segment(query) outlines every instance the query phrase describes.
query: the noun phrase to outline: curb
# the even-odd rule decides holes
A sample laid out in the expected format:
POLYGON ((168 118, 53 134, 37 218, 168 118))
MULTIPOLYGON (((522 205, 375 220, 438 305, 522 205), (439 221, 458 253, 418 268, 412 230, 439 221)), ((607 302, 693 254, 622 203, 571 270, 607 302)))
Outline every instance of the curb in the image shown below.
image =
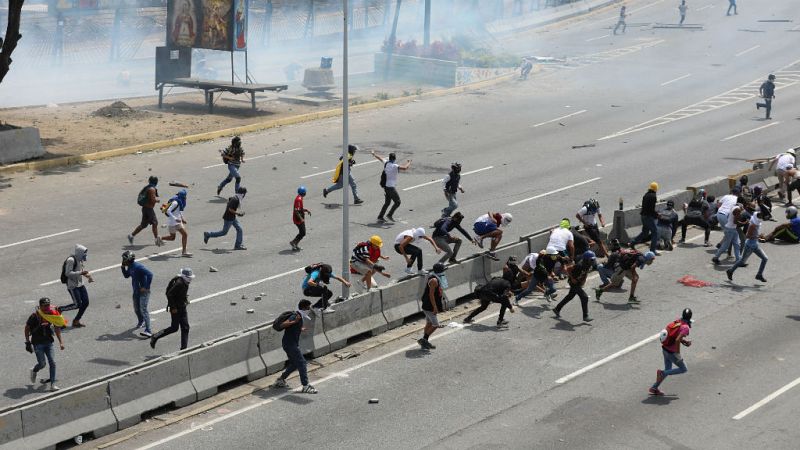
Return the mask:
MULTIPOLYGON (((12 164, 5 166, 0 166, 0 174, 37 170, 42 170, 58 167, 75 165, 83 162, 94 161, 138 153, 149 152, 169 147, 207 141, 222 137, 255 132, 273 128, 341 116, 342 109, 333 109, 299 115, 237 127, 185 136, 166 140, 158 141, 80 155, 75 155, 44 160, 12 164)), ((350 112, 361 112, 394 106, 409 103, 421 98, 434 98, 483 88, 495 85, 514 78, 517 73, 511 73, 490 79, 452 88, 442 89, 432 91, 418 95, 394 98, 386 100, 350 106, 350 112)))

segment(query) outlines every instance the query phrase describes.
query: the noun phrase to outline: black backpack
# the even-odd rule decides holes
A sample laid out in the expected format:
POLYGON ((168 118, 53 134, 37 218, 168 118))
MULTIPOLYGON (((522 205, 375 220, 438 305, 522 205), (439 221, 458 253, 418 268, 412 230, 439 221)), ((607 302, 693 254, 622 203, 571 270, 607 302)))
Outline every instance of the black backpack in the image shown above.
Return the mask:
POLYGON ((147 202, 148 198, 147 191, 149 187, 150 189, 150 185, 149 184, 140 190, 140 191, 137 197, 137 204, 140 206, 144 206, 147 202))
POLYGON ((70 258, 73 258, 73 265, 72 272, 73 270, 74 272, 77 267, 77 259, 72 256, 70 256, 65 259, 62 265, 61 275, 60 276, 60 280, 62 284, 67 284, 68 280, 68 278, 66 274, 66 269, 67 263, 70 258))
POLYGON ((387 179, 386 168, 388 164, 388 162, 384 163, 384 167, 380 177, 380 181, 379 183, 380 187, 385 188, 386 186, 387 179))
POLYGON ((282 326, 284 322, 286 322, 296 312, 292 311, 285 311, 278 316, 272 323, 272 328, 277 331, 283 331, 284 329, 282 326))

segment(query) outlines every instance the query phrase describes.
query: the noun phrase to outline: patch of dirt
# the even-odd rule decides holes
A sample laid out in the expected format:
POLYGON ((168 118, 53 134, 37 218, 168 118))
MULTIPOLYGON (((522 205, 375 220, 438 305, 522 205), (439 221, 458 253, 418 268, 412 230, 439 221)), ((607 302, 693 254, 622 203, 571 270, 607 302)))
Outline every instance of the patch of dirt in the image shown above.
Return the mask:
POLYGON ((102 107, 91 113, 92 116, 119 119, 140 119, 148 116, 148 111, 139 111, 132 108, 122 101, 114 101, 111 105, 102 107))
POLYGON ((22 127, 20 127, 6 123, 4 123, 0 122, 0 131, 7 131, 16 129, 20 129, 22 127))

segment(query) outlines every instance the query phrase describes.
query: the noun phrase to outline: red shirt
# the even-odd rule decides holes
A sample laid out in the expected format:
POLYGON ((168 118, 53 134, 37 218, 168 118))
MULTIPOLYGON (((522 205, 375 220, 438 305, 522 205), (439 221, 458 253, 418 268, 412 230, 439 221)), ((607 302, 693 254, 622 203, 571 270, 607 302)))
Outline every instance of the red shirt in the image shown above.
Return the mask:
POLYGON ((303 196, 297 195, 294 201, 292 216, 293 223, 297 225, 303 223, 304 220, 298 219, 298 215, 300 218, 304 218, 304 213, 303 196))

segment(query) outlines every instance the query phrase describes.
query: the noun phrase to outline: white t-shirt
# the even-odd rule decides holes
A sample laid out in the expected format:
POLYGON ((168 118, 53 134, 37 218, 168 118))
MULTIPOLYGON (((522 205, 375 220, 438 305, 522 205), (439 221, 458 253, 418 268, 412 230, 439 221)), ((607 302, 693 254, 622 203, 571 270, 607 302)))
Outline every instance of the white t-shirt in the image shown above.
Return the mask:
POLYGON ((728 194, 721 197, 719 200, 720 205, 717 210, 717 213, 728 215, 737 203, 738 197, 732 194, 728 194))
POLYGON ((419 241, 420 237, 425 236, 425 230, 422 228, 417 228, 413 229, 406 230, 402 232, 397 236, 395 240, 395 244, 401 244, 407 236, 412 238, 409 244, 413 244, 419 241))
POLYGON ((387 162, 385 166, 384 171, 386 174, 386 187, 396 187, 398 177, 399 169, 399 165, 394 162, 387 162))
MULTIPOLYGON (((732 213, 728 215, 728 219, 725 225, 725 228, 731 229, 735 229, 736 227, 735 219, 735 215, 732 213)), ((734 207, 732 210, 735 209, 734 207)))
POLYGON ((550 237, 547 247, 551 246, 560 252, 566 250, 568 242, 574 241, 574 238, 571 231, 567 229, 558 227, 552 231, 550 237))
POLYGON ((795 166, 795 157, 788 153, 784 153, 777 156, 777 160, 776 167, 779 170, 786 170, 795 166))
POLYGON ((181 211, 177 200, 173 200, 167 210, 168 222, 168 226, 176 226, 182 224, 183 216, 181 211))
POLYGON ((597 215, 602 214, 600 208, 593 214, 588 213, 588 208, 585 206, 578 211, 578 213, 582 218, 585 223, 589 225, 597 225, 597 215))
POLYGON ((752 224, 756 226, 756 235, 760 235, 760 227, 762 223, 762 221, 758 218, 758 214, 753 213, 751 217, 750 222, 752 224))
POLYGON ((490 218, 488 214, 484 214, 484 215, 478 217, 475 221, 475 223, 495 223, 494 219, 490 218))
POLYGON ((536 266, 539 254, 538 252, 534 252, 536 253, 531 253, 525 257, 522 263, 523 268, 526 265, 531 268, 535 268, 536 266))

